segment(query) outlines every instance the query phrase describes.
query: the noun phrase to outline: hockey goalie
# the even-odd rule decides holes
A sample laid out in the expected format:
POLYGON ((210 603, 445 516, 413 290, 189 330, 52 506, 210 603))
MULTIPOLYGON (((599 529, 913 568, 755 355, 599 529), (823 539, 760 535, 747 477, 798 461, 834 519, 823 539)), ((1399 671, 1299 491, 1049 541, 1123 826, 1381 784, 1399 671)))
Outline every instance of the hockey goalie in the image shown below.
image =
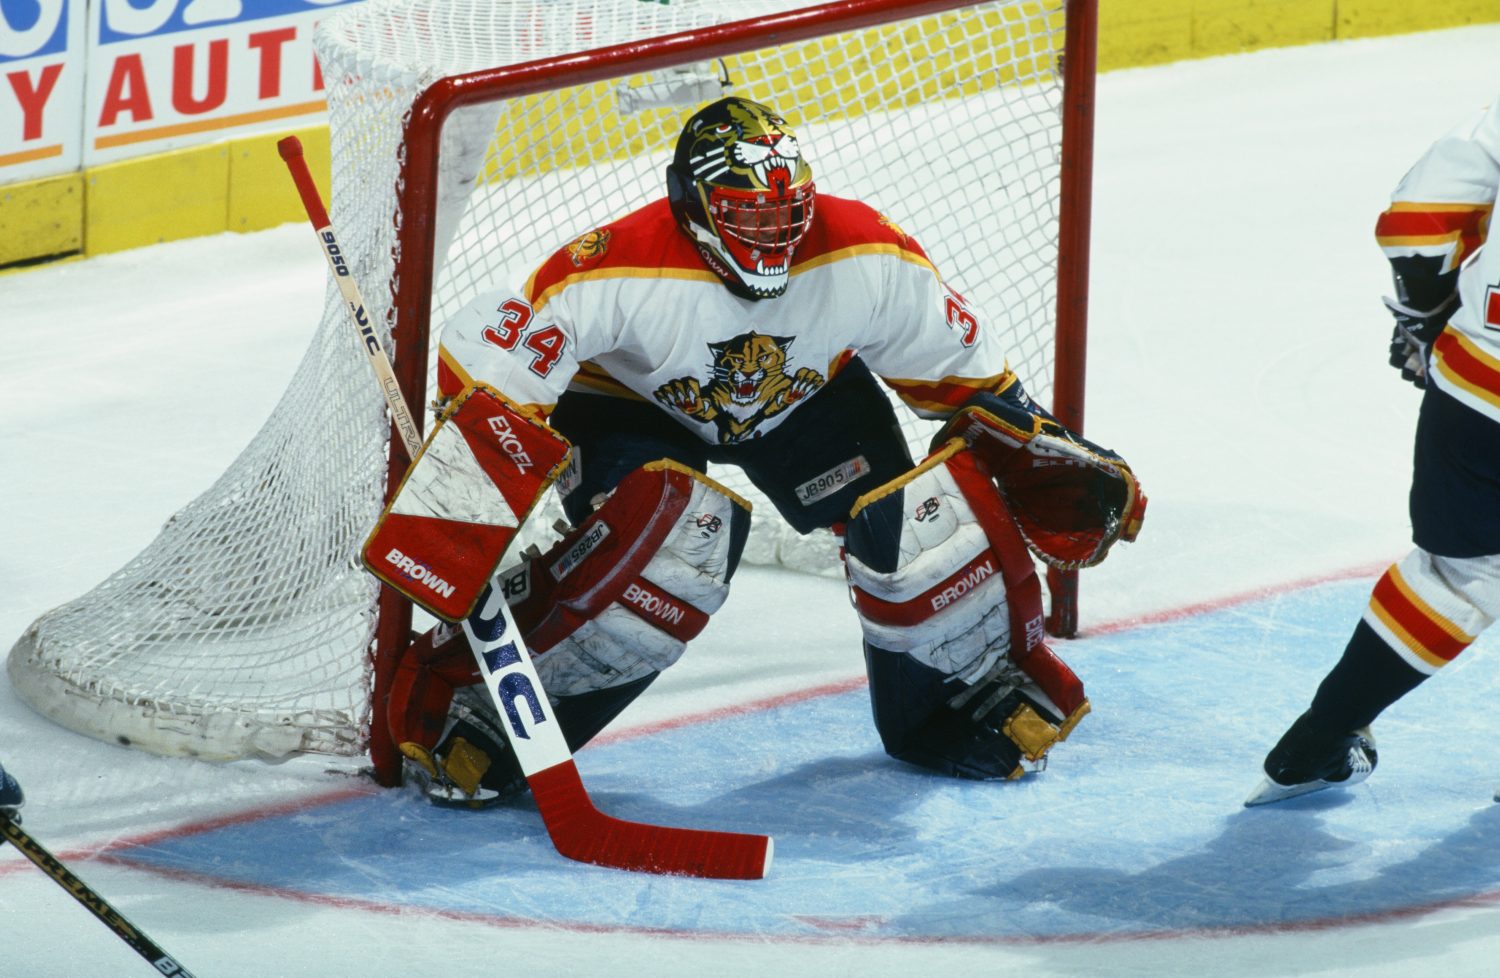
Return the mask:
MULTIPOLYGON (((749 504, 704 474, 710 463, 738 466, 797 533, 826 527, 844 535, 847 577, 862 630, 875 726, 889 755, 964 779, 1011 779, 1038 768, 1090 709, 1082 683, 1043 641, 1041 591, 1032 555, 1057 568, 1090 567, 1139 530, 1146 498, 1121 457, 1066 429, 1032 401, 1006 363, 1003 330, 945 282, 914 238, 866 204, 820 193, 791 125, 767 105, 726 97, 688 118, 666 171, 666 196, 566 244, 534 271, 523 290, 482 293, 443 327, 438 373, 444 416, 365 551, 369 567, 446 621, 459 620, 503 560, 504 591, 571 749, 584 745, 676 662, 727 598, 749 527, 749 504), (502 558, 507 543, 555 478, 569 526, 547 551, 502 558), (913 460, 881 382, 920 415, 946 421, 925 460, 913 460)), ((388 710, 392 734, 433 802, 481 807, 524 786, 459 629, 442 623, 410 646, 399 661, 388 710)))

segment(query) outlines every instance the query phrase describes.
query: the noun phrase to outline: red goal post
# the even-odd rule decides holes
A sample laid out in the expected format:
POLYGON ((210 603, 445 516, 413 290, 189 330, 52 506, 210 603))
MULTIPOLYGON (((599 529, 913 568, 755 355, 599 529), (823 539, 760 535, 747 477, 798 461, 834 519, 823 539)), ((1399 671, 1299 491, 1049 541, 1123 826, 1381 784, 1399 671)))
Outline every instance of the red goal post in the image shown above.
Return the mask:
MULTIPOLYGON (((816 5, 790 0, 367 0, 326 19, 316 39, 329 99, 333 220, 372 317, 388 334, 402 391, 418 413, 429 397, 436 329, 477 291, 521 282, 540 259, 582 233, 664 193, 662 173, 686 114, 722 93, 771 103, 795 125, 823 191, 866 200, 915 236, 950 282, 1013 335, 1012 364, 1033 394, 1073 428, 1082 429, 1097 0, 844 0, 816 5)), ((412 607, 359 569, 358 547, 408 462, 358 351, 350 349, 343 299, 330 284, 320 329, 281 404, 228 473, 170 520, 149 549, 86 595, 40 618, 12 649, 8 667, 18 693, 36 709, 77 731, 163 753, 222 758, 313 752, 369 755, 383 784, 399 779, 399 757, 385 735, 384 699, 395 654, 412 635, 412 607)), ((774 511, 760 504, 747 556, 837 574, 829 541, 778 532, 774 511)), ((1050 629, 1068 635, 1076 625, 1076 591, 1070 578, 1051 575, 1050 629)), ((919 453, 928 429, 914 423, 907 434, 919 453)))

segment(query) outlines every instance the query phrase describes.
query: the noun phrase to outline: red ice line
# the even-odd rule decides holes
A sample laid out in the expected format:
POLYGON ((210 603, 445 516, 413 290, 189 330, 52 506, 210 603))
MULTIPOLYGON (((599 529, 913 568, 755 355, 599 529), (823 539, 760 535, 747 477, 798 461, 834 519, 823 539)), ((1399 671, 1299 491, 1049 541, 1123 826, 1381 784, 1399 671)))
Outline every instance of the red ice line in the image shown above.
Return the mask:
MULTIPOLYGON (((304 799, 195 822, 61 853, 58 858, 67 862, 95 860, 181 882, 329 907, 388 915, 409 916, 416 912, 439 919, 482 924, 506 929, 538 928, 584 933, 614 933, 768 943, 765 935, 527 919, 440 908, 422 908, 298 891, 137 863, 114 853, 163 841, 307 810, 378 793, 383 789, 365 786, 317 794, 304 799)), ((1080 944, 1321 931, 1422 917, 1440 910, 1500 904, 1499 890, 1411 906, 1342 917, 1251 925, 1192 928, 1148 932, 1047 935, 977 935, 909 936, 860 932, 884 921, 866 916, 853 923, 809 917, 798 919, 829 933, 812 935, 779 935, 770 942, 819 944, 831 941, 917 945, 936 943, 990 945, 1080 944)), ((1110 634, 1205 614, 1326 583, 1376 576, 1390 564, 1386 561, 1268 586, 1182 607, 1098 624, 1088 630, 1089 635, 1110 634)), ((750 714, 859 689, 867 684, 862 676, 638 726, 596 738, 595 744, 616 743, 694 725, 750 714)), ((24 860, 0 864, 0 878, 30 866, 24 860)))

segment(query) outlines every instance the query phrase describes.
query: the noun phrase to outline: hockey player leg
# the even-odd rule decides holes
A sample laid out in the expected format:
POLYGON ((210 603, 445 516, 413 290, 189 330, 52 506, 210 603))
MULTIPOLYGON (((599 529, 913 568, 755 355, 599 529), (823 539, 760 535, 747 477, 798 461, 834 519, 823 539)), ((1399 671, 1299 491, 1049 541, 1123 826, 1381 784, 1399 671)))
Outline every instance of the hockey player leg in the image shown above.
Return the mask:
POLYGON ((540 678, 553 697, 579 696, 648 680, 676 662, 690 640, 697 636, 725 599, 749 529, 749 504, 700 472, 666 459, 648 464, 626 476, 588 519, 539 559, 528 562, 524 579, 517 579, 516 615, 532 644, 540 678))
POLYGON ((1340 660, 1321 683, 1308 710, 1297 719, 1269 753, 1264 763, 1265 780, 1246 799, 1247 806, 1264 804, 1331 787, 1348 787, 1367 779, 1378 761, 1370 726, 1379 714, 1459 655, 1500 613, 1500 557, 1454 558, 1436 556, 1417 549, 1387 571, 1374 586, 1368 605, 1340 660))
MULTIPOLYGON (((571 750, 578 749, 607 725, 678 657, 724 600, 748 530, 748 505, 701 475, 675 463, 660 460, 626 476, 595 513, 547 551, 504 573, 505 593, 571 750)), ((460 630, 440 626, 409 649, 398 668, 389 711, 394 739, 414 762, 412 772, 426 783, 430 799, 443 804, 486 805, 517 792, 525 783, 487 696, 477 685, 473 662, 460 630)))
MULTIPOLYGON (((435 805, 480 808, 496 804, 525 790, 527 781, 509 747, 497 713, 481 682, 467 641, 460 628, 441 623, 404 650, 393 681, 389 712, 391 734, 408 761, 407 772, 435 805)), ((649 685, 655 675, 610 689, 568 697, 552 697, 553 708, 570 750, 576 750, 591 739, 649 685)))
POLYGON ((7 818, 19 824, 21 820, 19 813, 20 808, 24 805, 24 793, 17 781, 0 766, 0 818, 7 818))
POLYGON ((1280 801, 1332 787, 1350 787, 1366 780, 1379 762, 1373 735, 1368 726, 1352 731, 1329 727, 1308 710, 1297 719, 1268 754, 1263 766, 1267 777, 1247 798, 1244 804, 1249 807, 1280 801))
POLYGON ((508 772, 493 762, 504 755, 505 736, 498 727, 493 708, 485 708, 483 689, 475 685, 481 680, 462 629, 442 622, 403 650, 394 671, 387 711, 391 737, 408 760, 407 773, 422 786, 429 799, 438 804, 460 804, 478 807, 495 802, 525 786, 518 765, 508 772))
POLYGON ((1090 709, 1080 681, 1044 644, 1039 581, 1023 542, 984 467, 955 439, 911 472, 859 499, 846 534, 847 572, 864 635, 875 723, 888 753, 897 758, 957 776, 984 779, 1010 779, 1042 766, 1049 749, 1065 738, 1090 709))

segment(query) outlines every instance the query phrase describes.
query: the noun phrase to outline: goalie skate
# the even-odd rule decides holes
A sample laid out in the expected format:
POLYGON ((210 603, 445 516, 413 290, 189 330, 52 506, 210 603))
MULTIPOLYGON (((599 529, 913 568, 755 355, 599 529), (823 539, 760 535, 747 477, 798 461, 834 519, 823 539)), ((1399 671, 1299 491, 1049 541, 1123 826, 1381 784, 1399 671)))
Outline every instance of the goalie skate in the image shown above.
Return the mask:
POLYGON ((1378 757, 1373 736, 1368 726, 1346 734, 1331 734, 1319 729, 1308 713, 1304 714, 1290 728, 1268 755, 1264 764, 1266 779, 1245 799, 1244 806, 1251 807, 1280 801, 1332 787, 1350 787, 1366 780, 1376 767, 1378 757))
POLYGON ((430 803, 445 807, 484 808, 500 803, 524 790, 526 782, 499 726, 498 717, 479 686, 469 686, 456 691, 450 710, 446 729, 438 745, 430 751, 413 742, 401 743, 400 748, 405 756, 407 773, 418 785, 430 803))

